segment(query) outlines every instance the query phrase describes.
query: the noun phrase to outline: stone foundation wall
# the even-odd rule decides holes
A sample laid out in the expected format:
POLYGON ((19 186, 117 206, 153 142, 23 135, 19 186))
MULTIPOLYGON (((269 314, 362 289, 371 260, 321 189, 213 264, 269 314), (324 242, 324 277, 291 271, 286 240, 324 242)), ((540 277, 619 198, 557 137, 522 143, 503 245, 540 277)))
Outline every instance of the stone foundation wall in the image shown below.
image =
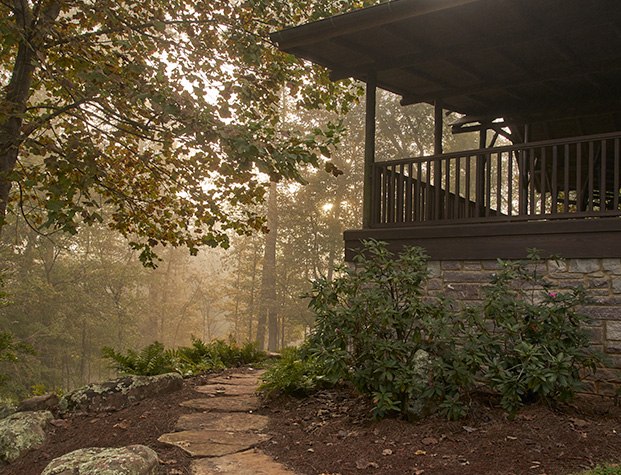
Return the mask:
MULTIPOLYGON (((604 396, 614 396, 617 387, 621 385, 621 377, 614 369, 621 370, 621 259, 569 259, 563 263, 547 262, 541 270, 547 280, 552 282, 554 290, 561 291, 570 287, 582 285, 593 299, 594 303, 580 310, 593 318, 589 331, 594 346, 609 356, 612 363, 613 369, 598 370, 597 374, 587 377, 588 392, 604 396)), ((462 303, 481 303, 484 287, 490 280, 490 276, 500 267, 496 261, 479 260, 475 261, 429 261, 430 277, 427 290, 428 294, 440 293, 451 296, 462 303)))

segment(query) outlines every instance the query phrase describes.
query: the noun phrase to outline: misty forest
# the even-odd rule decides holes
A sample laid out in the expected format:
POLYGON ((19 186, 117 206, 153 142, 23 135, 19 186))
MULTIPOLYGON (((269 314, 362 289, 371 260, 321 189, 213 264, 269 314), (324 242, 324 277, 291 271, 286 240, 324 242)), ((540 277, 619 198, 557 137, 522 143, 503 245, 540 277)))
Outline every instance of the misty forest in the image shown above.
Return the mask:
MULTIPOLYGON (((0 188, 2 304, 0 310, 2 398, 16 399, 49 390, 65 391, 113 374, 100 349, 107 346, 117 351, 136 350, 158 341, 168 349, 190 344, 193 339, 253 342, 273 352, 301 342, 313 323, 307 299, 301 298, 319 276, 331 280, 343 260, 342 230, 359 227, 361 217, 364 116, 363 87, 355 82, 330 83, 325 71, 276 50, 268 40, 271 30, 374 3, 353 1, 333 2, 163 2, 151 0, 132 6, 115 2, 43 1, 1 3, 0 79, 2 86, 0 113, 0 188)), ((377 158, 421 156, 432 149, 433 108, 420 105, 401 107, 396 97, 384 92, 379 100, 377 158)), ((465 136, 453 137, 445 133, 445 148, 467 148, 465 136)))

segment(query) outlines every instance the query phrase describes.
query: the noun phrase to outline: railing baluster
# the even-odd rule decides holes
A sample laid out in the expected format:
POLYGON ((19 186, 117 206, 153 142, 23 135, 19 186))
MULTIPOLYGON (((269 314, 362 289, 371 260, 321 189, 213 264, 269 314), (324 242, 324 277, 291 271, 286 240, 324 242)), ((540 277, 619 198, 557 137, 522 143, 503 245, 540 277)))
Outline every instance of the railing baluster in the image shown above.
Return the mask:
POLYGON ((587 210, 593 212, 594 210, 594 195, 593 191, 594 183, 594 145, 593 141, 590 141, 589 144, 588 170, 588 205, 587 210))
POLYGON ((422 185, 422 163, 417 163, 417 170, 416 191, 415 195, 417 200, 415 204, 415 220, 420 222, 424 221, 424 191, 422 185))
POLYGON ((461 156, 457 156, 455 160, 455 194, 453 212, 453 216, 456 220, 460 217, 459 208, 461 201, 460 197, 461 179, 461 156))
POLYGON ((600 189, 600 212, 605 212, 607 208, 606 203, 606 161, 607 157, 606 146, 606 140, 601 140, 601 150, 600 157, 601 169, 600 182, 601 180, 600 189))
POLYGON ((508 167, 507 190, 507 216, 511 217, 513 213, 513 165, 514 151, 510 150, 509 149, 507 158, 508 162, 508 167))
POLYGON ((396 178, 396 203, 395 222, 399 223, 403 221, 403 211, 404 205, 403 201, 404 183, 404 175, 403 177, 404 169, 404 164, 399 164, 397 168, 398 170, 396 178))
POLYGON ((551 196, 551 213, 556 214, 558 210, 557 204, 558 192, 558 150, 556 144, 552 149, 552 171, 551 196))
POLYGON ((614 196, 613 201, 613 206, 615 210, 619 210, 619 139, 615 139, 615 146, 614 169, 614 185, 613 192, 614 196))
POLYGON ((577 143, 576 160, 576 165, 577 169, 576 176, 576 194, 577 212, 581 212, 583 208, 583 200, 582 193, 583 195, 582 182, 582 143, 577 143))
POLYGON ((502 164, 502 152, 497 153, 497 158, 496 163, 497 163, 496 186, 496 210, 498 217, 502 212, 502 176, 501 174, 503 169, 502 164))
POLYGON ((566 144, 564 150, 564 188, 563 186, 564 194, 564 203, 563 201, 564 209, 564 213, 569 213, 569 196, 570 192, 569 175, 569 151, 570 149, 569 144, 566 144))
POLYGON ((409 163, 407 167, 408 172, 407 177, 405 203, 405 222, 412 222, 412 189, 414 181, 413 178, 413 164, 409 163))
POLYGON ((546 154, 547 147, 541 147, 541 168, 539 173, 540 177, 540 214, 542 215, 546 214, 546 204, 545 200, 546 194, 546 165, 547 167, 546 158, 547 152, 546 154))
POLYGON ((536 215, 535 190, 535 149, 531 147, 530 151, 529 164, 530 175, 529 179, 530 197, 530 210, 529 215, 536 215))

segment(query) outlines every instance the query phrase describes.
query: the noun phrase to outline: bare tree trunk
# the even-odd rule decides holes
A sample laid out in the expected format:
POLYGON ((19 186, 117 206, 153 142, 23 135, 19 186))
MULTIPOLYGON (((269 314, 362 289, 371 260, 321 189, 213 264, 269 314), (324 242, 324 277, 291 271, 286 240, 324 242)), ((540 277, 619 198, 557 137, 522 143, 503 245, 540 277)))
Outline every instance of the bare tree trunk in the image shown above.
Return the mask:
POLYGON ((276 288, 276 248, 278 225, 277 192, 277 184, 273 182, 270 187, 267 216, 267 225, 269 230, 266 239, 261 287, 261 294, 263 302, 259 315, 257 331, 257 340, 260 348, 265 348, 265 342, 266 324, 268 328, 268 349, 273 352, 278 346, 278 332, 277 311, 276 288))

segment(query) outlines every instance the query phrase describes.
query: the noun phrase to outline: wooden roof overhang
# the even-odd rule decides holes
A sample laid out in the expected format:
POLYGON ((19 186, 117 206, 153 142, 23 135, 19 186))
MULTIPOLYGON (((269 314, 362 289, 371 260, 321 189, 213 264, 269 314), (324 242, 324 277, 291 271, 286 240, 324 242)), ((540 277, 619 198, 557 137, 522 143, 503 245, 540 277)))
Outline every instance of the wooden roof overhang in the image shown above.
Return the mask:
POLYGON ((367 82, 371 74, 377 76, 377 86, 400 95, 404 105, 423 102, 441 105, 445 109, 461 113, 481 121, 503 118, 510 124, 536 124, 533 140, 599 133, 621 130, 621 0, 396 0, 378 5, 276 32, 270 36, 280 49, 329 68, 333 80, 351 77, 367 82))

